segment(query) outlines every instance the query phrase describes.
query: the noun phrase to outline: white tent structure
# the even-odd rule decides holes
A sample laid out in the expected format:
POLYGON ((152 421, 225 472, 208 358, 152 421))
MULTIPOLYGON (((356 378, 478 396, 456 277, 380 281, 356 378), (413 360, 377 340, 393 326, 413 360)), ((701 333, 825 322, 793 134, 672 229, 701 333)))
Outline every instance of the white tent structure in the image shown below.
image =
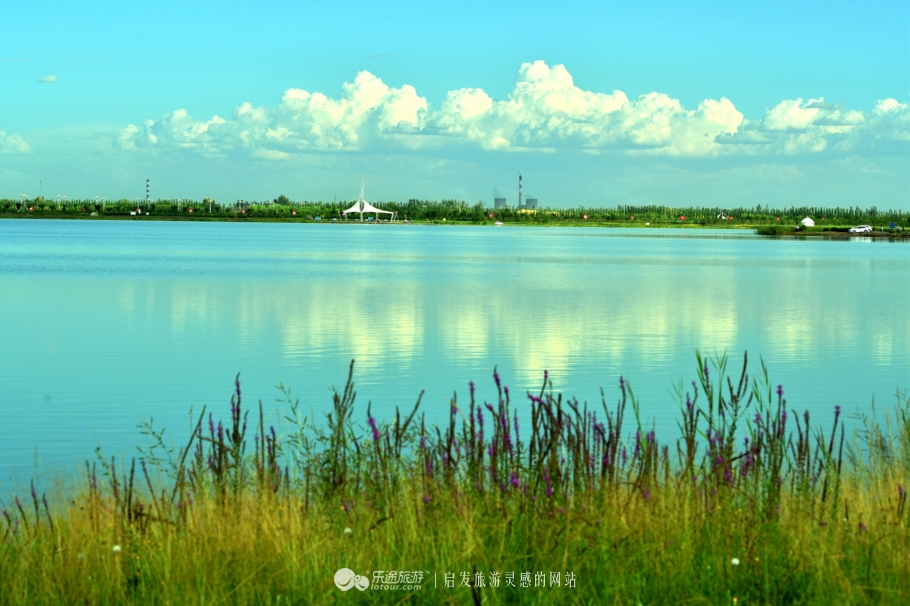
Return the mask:
POLYGON ((362 184, 360 198, 349 208, 342 212, 342 215, 347 219, 348 213, 360 213, 360 220, 363 221, 363 213, 375 213, 378 218, 379 213, 391 215, 390 219, 394 221, 397 217, 397 212, 384 210, 375 207, 365 200, 364 191, 364 184, 362 184))
POLYGON ((804 226, 814 226, 815 224, 814 220, 808 217, 807 217, 802 220, 801 221, 801 225, 804 226))

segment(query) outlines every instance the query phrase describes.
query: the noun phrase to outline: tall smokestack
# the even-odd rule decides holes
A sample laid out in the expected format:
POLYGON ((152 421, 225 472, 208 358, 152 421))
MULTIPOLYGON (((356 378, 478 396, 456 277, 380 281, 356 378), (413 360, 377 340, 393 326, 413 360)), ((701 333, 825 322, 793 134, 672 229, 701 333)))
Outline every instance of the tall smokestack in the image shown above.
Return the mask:
POLYGON ((522 205, 522 177, 521 173, 519 173, 519 177, 518 198, 518 209, 521 209, 522 205))

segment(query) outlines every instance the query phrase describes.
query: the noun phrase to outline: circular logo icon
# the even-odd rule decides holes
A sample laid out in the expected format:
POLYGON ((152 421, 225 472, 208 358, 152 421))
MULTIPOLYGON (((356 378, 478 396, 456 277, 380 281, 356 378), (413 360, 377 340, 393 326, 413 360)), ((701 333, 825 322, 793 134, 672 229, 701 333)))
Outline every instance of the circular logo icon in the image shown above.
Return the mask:
POLYGON ((334 574, 334 581, 337 587, 343 591, 347 591, 356 586, 359 590, 364 591, 369 587, 370 583, 369 579, 365 576, 356 574, 353 570, 346 568, 341 568, 334 574))

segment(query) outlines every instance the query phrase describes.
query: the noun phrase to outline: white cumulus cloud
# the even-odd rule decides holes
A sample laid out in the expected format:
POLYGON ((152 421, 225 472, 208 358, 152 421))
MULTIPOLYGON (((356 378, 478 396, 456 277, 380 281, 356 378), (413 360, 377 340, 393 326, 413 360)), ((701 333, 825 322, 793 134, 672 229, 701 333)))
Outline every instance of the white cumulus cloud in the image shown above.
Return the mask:
POLYGON ((58 80, 57 76, 53 74, 49 74, 38 79, 39 84, 40 83, 56 83, 59 81, 58 80))
POLYGON ((877 102, 868 119, 868 128, 873 138, 888 140, 910 142, 910 112, 906 103, 901 103, 891 97, 877 102))
POLYGON ((8 153, 12 154, 17 153, 26 154, 32 151, 28 144, 20 135, 15 133, 9 134, 3 131, 0 131, 0 153, 8 153))
POLYGON ((717 134, 736 132, 743 115, 726 99, 704 101, 697 110, 685 110, 679 101, 661 93, 650 93, 631 100, 619 89, 609 93, 586 91, 576 86, 570 73, 563 65, 550 67, 541 61, 522 65, 514 91, 503 101, 494 101, 481 89, 463 89, 450 92, 438 111, 431 113, 428 130, 478 143, 485 149, 573 148, 590 151, 606 148, 618 148, 673 155, 704 155, 721 152, 722 148, 713 142, 717 134))
POLYGON ((242 102, 227 120, 218 116, 198 121, 182 109, 120 130, 113 140, 121 148, 187 149, 206 154, 223 154, 238 150, 259 158, 282 159, 307 151, 411 149, 457 145, 493 150, 540 151, 572 150, 592 153, 610 150, 622 153, 698 157, 741 154, 791 154, 816 153, 829 149, 848 149, 875 140, 910 141, 908 106, 891 98, 879 102, 869 114, 826 103, 823 98, 785 100, 768 109, 759 120, 747 120, 729 98, 707 99, 691 110, 665 93, 652 92, 630 99, 623 91, 599 92, 578 88, 566 67, 538 61, 522 64, 513 89, 505 99, 496 100, 479 87, 451 90, 436 109, 410 85, 392 88, 371 72, 361 70, 351 82, 343 83, 340 98, 296 88, 287 89, 275 107, 257 107, 242 102))
POLYGON ((844 109, 843 104, 832 104, 825 102, 823 98, 805 100, 800 99, 785 100, 768 109, 760 120, 754 121, 745 120, 735 135, 718 137, 719 143, 738 144, 743 148, 752 147, 751 153, 773 153, 791 155, 821 152, 830 149, 844 151, 873 146, 881 142, 910 142, 910 112, 907 105, 891 98, 879 101, 870 112, 844 109))
POLYGON ((245 148, 259 158, 286 158, 288 153, 307 150, 357 149, 382 140, 391 143, 402 136, 419 132, 423 128, 428 107, 426 99, 418 95, 411 85, 392 89, 371 73, 362 71, 352 81, 343 85, 341 99, 332 99, 321 93, 292 88, 287 90, 276 108, 257 107, 245 102, 235 109, 229 121, 216 116, 207 121, 197 121, 181 109, 166 115, 158 120, 148 120, 141 126, 129 125, 118 133, 115 142, 120 148, 153 147, 189 148, 212 153, 224 152, 236 148, 245 148))

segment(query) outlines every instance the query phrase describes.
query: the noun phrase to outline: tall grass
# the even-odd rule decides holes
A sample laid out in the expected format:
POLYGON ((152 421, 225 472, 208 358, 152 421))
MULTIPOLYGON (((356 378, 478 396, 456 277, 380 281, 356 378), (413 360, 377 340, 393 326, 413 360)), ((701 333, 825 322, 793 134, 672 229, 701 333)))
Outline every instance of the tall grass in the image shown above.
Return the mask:
POLYGON ((245 409, 238 377, 226 422, 203 410, 185 447, 167 450, 163 434, 146 426, 153 445, 138 460, 86 463, 84 489, 53 508, 36 490, 4 511, 0 536, 0 603, 164 604, 169 603, 489 603, 663 604, 690 601, 719 604, 848 603, 906 603, 910 598, 910 538, 906 508, 910 455, 910 397, 898 393, 894 411, 856 416, 849 435, 839 406, 829 427, 821 428, 787 404, 783 388, 770 383, 764 364, 758 378, 750 378, 746 359, 740 372, 728 376, 726 356, 710 361, 698 357, 698 378, 680 391, 679 436, 664 443, 649 426, 629 384, 620 378, 618 397, 593 406, 557 395, 545 375, 541 389, 516 400, 495 372, 496 401, 477 401, 473 383, 465 400, 453 395, 443 426, 427 426, 419 397, 414 409, 381 422, 367 406, 365 424, 356 424, 353 367, 323 421, 306 418, 289 390, 285 389, 287 432, 266 426, 262 405, 245 409), (341 567, 371 578, 371 590, 342 592, 332 579, 341 567), (382 591, 383 571, 397 571, 405 582, 382 591))

